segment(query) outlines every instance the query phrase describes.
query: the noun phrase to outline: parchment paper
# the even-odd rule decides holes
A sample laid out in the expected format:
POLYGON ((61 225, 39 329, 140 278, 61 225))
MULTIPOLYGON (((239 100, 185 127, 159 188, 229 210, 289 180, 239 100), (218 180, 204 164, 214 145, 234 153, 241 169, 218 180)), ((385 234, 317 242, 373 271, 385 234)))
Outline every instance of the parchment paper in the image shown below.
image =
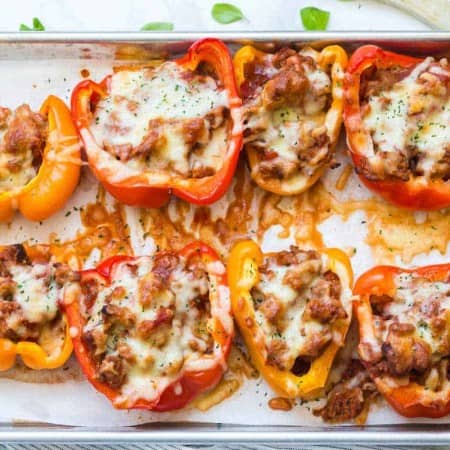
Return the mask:
MULTIPOLYGON (((313 416, 310 411, 317 404, 311 403, 296 407, 289 412, 273 411, 267 405, 268 400, 275 395, 262 379, 246 381, 242 388, 230 398, 205 413, 192 409, 171 413, 127 412, 114 410, 106 398, 99 394, 84 380, 69 381, 53 384, 36 384, 0 379, 0 422, 33 421, 70 425, 103 426, 111 427, 155 421, 179 421, 216 422, 240 424, 301 425, 322 425, 322 420, 313 416)), ((10 88, 1 90, 0 104, 12 107, 17 106, 17 101, 26 101, 37 109, 47 94, 52 93, 60 96, 67 101, 72 87, 80 80, 80 69, 88 68, 93 79, 98 80, 111 71, 111 64, 94 61, 59 60, 34 60, 30 61, 0 61, 0 74, 1 86, 10 88)), ((0 225, 1 244, 20 242, 28 238, 47 243, 49 233, 54 232, 64 239, 74 237, 80 226, 79 214, 72 213, 67 217, 67 212, 93 201, 97 192, 97 184, 86 168, 83 172, 83 180, 75 194, 63 210, 41 224, 30 223, 17 215, 11 226, 0 225)), ((339 217, 332 217, 323 222, 320 228, 327 246, 353 247, 357 249, 352 261, 356 277, 374 264, 370 248, 364 241, 366 233, 364 212, 354 212, 345 222, 339 217)), ((127 220, 131 228, 132 243, 137 254, 144 254, 153 248, 151 240, 143 240, 136 208, 126 208, 127 220)), ((412 422, 399 416, 389 408, 382 406, 373 406, 368 420, 368 424, 386 424, 412 422)), ((280 240, 277 235, 280 230, 278 226, 273 226, 266 234, 263 241, 263 250, 276 250, 287 248, 293 241, 292 237, 280 240)), ((334 192, 339 199, 362 198, 370 195, 358 182, 353 175, 343 192, 334 192)), ((450 257, 450 247, 446 255, 442 255, 436 251, 416 257, 411 264, 421 264, 448 261, 450 257)), ((325 186, 334 191, 334 184, 340 171, 329 171, 324 180, 325 186)), ((228 199, 223 199, 214 209, 214 215, 221 216, 228 199)), ((345 157, 339 156, 343 161, 345 167, 345 157)), ((442 419, 446 424, 449 419, 442 419)), ((423 423, 427 420, 416 420, 423 423)))

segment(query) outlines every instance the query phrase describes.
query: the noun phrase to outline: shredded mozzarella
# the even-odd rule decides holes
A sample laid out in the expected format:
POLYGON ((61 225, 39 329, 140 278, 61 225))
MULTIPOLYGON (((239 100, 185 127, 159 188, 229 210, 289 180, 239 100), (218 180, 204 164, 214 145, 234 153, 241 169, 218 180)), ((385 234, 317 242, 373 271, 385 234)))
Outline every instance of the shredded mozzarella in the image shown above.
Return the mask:
POLYGON ((106 303, 110 302, 119 306, 127 308, 135 319, 134 325, 125 331, 109 329, 105 354, 116 354, 117 343, 122 342, 129 346, 136 362, 127 364, 127 381, 120 387, 121 394, 117 402, 131 404, 139 398, 154 400, 172 382, 177 379, 184 370, 192 370, 199 367, 206 369, 217 363, 217 352, 221 349, 207 349, 211 339, 207 316, 191 304, 200 296, 208 294, 209 284, 206 274, 198 275, 184 268, 184 259, 180 260, 179 264, 170 274, 169 286, 155 291, 150 304, 143 304, 141 281, 153 270, 154 262, 153 257, 141 257, 132 262, 119 263, 114 270, 111 284, 100 289, 98 296, 92 308, 83 312, 88 318, 83 332, 88 332, 102 326, 102 311, 106 303), (160 329, 156 328, 148 337, 143 338, 136 330, 143 321, 158 320, 159 308, 170 308, 173 312, 169 330, 164 330, 164 342, 158 342, 160 329), (125 295, 119 300, 111 299, 111 295, 117 287, 125 288, 125 295))
MULTIPOLYGON (((106 144, 114 146, 127 145, 138 147, 149 132, 149 121, 161 120, 158 131, 161 135, 160 149, 152 151, 149 158, 133 157, 125 163, 134 172, 149 170, 165 170, 169 169, 187 176, 193 165, 189 145, 185 142, 186 132, 183 128, 183 123, 192 119, 201 119, 218 108, 229 108, 228 92, 219 87, 213 78, 194 74, 173 62, 166 62, 157 68, 133 71, 120 71, 112 75, 109 95, 98 103, 91 124, 91 130, 99 146, 106 144)), ((206 129, 207 135, 201 142, 201 146, 194 152, 193 159, 198 159, 206 167, 218 170, 222 163, 228 140, 228 126, 224 124, 216 128, 206 129)), ((211 125, 205 122, 207 128, 211 125)), ((110 159, 116 159, 110 154, 110 159)))
POLYGON ((374 144, 367 149, 367 156, 373 166, 382 171, 384 157, 380 157, 379 152, 399 152, 408 156, 408 148, 413 147, 417 150, 419 158, 416 170, 429 178, 435 170, 438 162, 443 158, 445 151, 450 145, 450 101, 449 88, 445 89, 450 73, 434 62, 433 58, 427 58, 422 63, 418 64, 410 74, 402 80, 394 84, 390 90, 382 92, 369 98, 367 112, 363 117, 364 126, 370 133, 374 144), (438 86, 434 88, 425 90, 424 84, 418 79, 425 74, 431 75, 438 86), (440 80, 435 74, 445 75, 447 82, 440 80))

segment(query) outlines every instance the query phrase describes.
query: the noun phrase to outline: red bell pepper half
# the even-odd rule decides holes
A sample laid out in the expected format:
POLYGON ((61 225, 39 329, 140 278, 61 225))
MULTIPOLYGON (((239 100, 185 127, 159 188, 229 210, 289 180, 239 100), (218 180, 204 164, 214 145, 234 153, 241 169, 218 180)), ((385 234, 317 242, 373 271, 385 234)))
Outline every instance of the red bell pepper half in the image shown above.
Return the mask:
MULTIPOLYGON (((176 253, 171 251, 161 251, 154 256, 153 261, 168 255, 176 256, 183 261, 186 267, 195 267, 206 272, 208 283, 208 305, 204 306, 209 315, 206 326, 201 327, 212 337, 212 344, 209 351, 203 352, 197 350, 187 356, 178 371, 170 375, 162 376, 151 372, 153 367, 158 367, 158 359, 150 368, 147 377, 153 387, 151 394, 140 389, 131 400, 126 398, 120 387, 114 387, 113 383, 106 382, 99 374, 100 361, 85 335, 86 326, 95 309, 95 302, 104 302, 98 310, 104 312, 109 303, 101 299, 101 290, 108 288, 119 275, 120 265, 127 264, 133 266, 140 257, 114 256, 106 260, 93 269, 81 272, 81 280, 67 288, 64 300, 64 306, 70 326, 76 356, 87 379, 98 391, 102 393, 119 409, 145 409, 155 411, 166 411, 180 409, 200 394, 213 388, 220 380, 226 368, 226 361, 230 350, 233 334, 233 323, 228 291, 226 271, 214 250, 201 242, 194 242, 176 253), (85 292, 95 292, 94 298, 85 292), (84 291, 82 285, 89 287, 84 291)), ((149 275, 167 279, 168 267, 161 263, 156 269, 154 265, 152 271, 138 276, 138 285, 143 282, 143 278, 149 275)), ((176 317, 177 309, 157 319, 166 326, 172 327, 172 320, 183 320, 176 317)), ((134 331, 138 325, 134 322, 125 330, 126 336, 135 336, 134 331)), ((138 294, 130 295, 132 302, 141 302, 141 290, 138 294)), ((150 335, 145 343, 153 347, 154 335, 150 335)), ((109 339, 114 339, 112 328, 106 330, 109 339)), ((191 282, 187 279, 182 279, 187 285, 191 282)), ((183 336, 178 336, 180 343, 183 336)), ((136 367, 131 365, 129 371, 136 367)), ((144 305, 142 311, 144 315, 144 305)))
MULTIPOLYGON (((373 146, 373 139, 369 131, 364 125, 361 101, 361 90, 363 77, 375 78, 378 71, 388 70, 411 71, 424 60, 383 50, 375 45, 367 45, 361 47, 354 52, 347 67, 344 85, 344 122, 347 134, 347 140, 353 162, 360 178, 365 185, 388 201, 404 208, 412 209, 433 210, 447 207, 450 203, 450 180, 443 179, 438 177, 430 179, 412 174, 407 181, 397 178, 389 178, 381 180, 370 179, 365 176, 363 168, 366 162, 365 150, 373 146)), ((444 87, 450 78, 450 70, 447 77, 443 82, 444 87)), ((380 73, 381 80, 384 75, 380 73)))
POLYGON ((356 282, 353 293, 358 296, 354 303, 354 311, 358 320, 360 340, 358 348, 361 360, 366 367, 378 390, 395 410, 400 414, 407 417, 422 417, 437 418, 450 414, 450 337, 449 333, 450 317, 450 310, 448 306, 450 283, 450 264, 441 264, 412 269, 403 269, 392 266, 377 266, 363 274, 356 282))
POLYGON ((82 81, 75 88, 72 95, 72 114, 85 148, 89 164, 97 178, 112 195, 125 204, 143 207, 159 207, 165 204, 172 194, 194 204, 205 205, 215 202, 226 192, 232 180, 242 145, 242 129, 240 108, 242 103, 236 89, 232 60, 226 45, 218 39, 207 38, 195 42, 189 49, 187 54, 175 62, 192 73, 201 65, 206 65, 214 72, 218 85, 226 91, 230 113, 227 146, 221 166, 213 175, 196 178, 186 178, 174 174, 158 172, 158 176, 152 176, 151 166, 147 172, 117 181, 116 174, 102 162, 102 153, 105 152, 100 142, 96 142, 90 127, 96 105, 100 99, 108 96, 110 90, 111 74, 99 83, 89 80, 82 81))

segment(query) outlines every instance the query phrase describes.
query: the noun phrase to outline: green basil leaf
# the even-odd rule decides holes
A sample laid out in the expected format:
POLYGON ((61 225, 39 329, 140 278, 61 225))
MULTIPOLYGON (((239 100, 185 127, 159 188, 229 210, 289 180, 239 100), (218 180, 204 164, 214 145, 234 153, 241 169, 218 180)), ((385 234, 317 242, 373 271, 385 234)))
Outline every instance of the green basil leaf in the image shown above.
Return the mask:
POLYGON ((34 31, 45 31, 45 28, 41 21, 36 17, 34 17, 33 20, 33 27, 34 31))
POLYGON ((300 14, 303 26, 307 30, 311 31, 318 30, 326 30, 329 21, 330 13, 327 11, 314 7, 305 7, 300 10, 300 14))
POLYGON ((244 18, 242 11, 237 7, 231 4, 227 3, 217 3, 212 6, 211 15, 215 21, 221 24, 229 24, 240 20, 244 18))
POLYGON ((35 16, 32 20, 33 27, 30 27, 24 24, 20 24, 19 30, 22 31, 45 31, 45 28, 41 21, 36 17, 35 16))
POLYGON ((151 22, 147 23, 141 27, 141 31, 172 31, 174 28, 173 23, 167 22, 151 22))

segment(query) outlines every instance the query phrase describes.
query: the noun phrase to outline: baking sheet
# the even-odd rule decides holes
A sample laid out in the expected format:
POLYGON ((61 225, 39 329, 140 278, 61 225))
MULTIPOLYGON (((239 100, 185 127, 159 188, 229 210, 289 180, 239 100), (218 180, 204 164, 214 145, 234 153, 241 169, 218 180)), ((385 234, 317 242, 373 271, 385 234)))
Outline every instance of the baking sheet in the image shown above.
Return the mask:
MULTIPOLYGON (((114 410, 106 399, 83 380, 72 380, 54 384, 33 384, 4 379, 0 379, 0 398, 8 400, 0 402, 0 422, 8 423, 26 421, 45 422, 58 424, 113 427, 157 421, 178 421, 269 425, 323 425, 322 420, 313 416, 310 411, 316 404, 297 405, 291 412, 273 411, 267 405, 268 400, 275 396, 262 380, 249 380, 230 398, 205 413, 192 409, 173 413, 127 412, 114 410)), ((88 68, 91 78, 98 80, 111 71, 112 62, 107 60, 69 58, 48 60, 34 55, 34 59, 0 60, 0 81, 11 88, 2 92, 0 103, 5 106, 17 106, 19 98, 37 109, 48 94, 58 95, 68 101, 72 87, 80 80, 80 70, 88 68)), ((63 210, 45 222, 36 224, 30 223, 17 216, 12 225, 0 225, 2 244, 19 242, 28 239, 47 243, 50 233, 56 233, 62 240, 73 238, 81 226, 79 215, 74 212, 76 208, 95 201, 98 186, 88 170, 83 170, 83 179, 75 194, 63 210)), ((370 220, 362 210, 347 215, 333 215, 322 222, 319 227, 326 245, 357 249, 352 259, 356 277, 375 263, 390 262, 373 253, 365 241, 370 220)), ((371 196, 353 175, 343 191, 336 191, 335 184, 341 170, 349 163, 343 152, 339 151, 338 158, 342 164, 340 169, 327 172, 322 185, 339 201, 357 200, 371 196)), ((136 254, 148 253, 154 250, 154 244, 150 237, 144 237, 138 209, 126 207, 125 212, 131 231, 131 238, 136 254)), ((281 228, 276 225, 267 230, 261 240, 265 251, 283 249, 295 242, 294 235, 298 233, 298 227, 293 226, 290 237, 279 239, 281 228)), ((386 406, 374 405, 369 416, 368 424, 393 424, 413 422, 399 416, 386 406)), ((450 245, 444 253, 435 250, 429 253, 418 255, 403 265, 425 264, 448 261, 450 257, 450 245)), ((211 215, 216 218, 225 217, 227 206, 235 199, 232 188, 226 197, 211 208, 211 215)), ((256 215, 259 210, 258 200, 262 199, 262 193, 255 193, 252 213, 256 215)), ((449 419, 427 421, 431 423, 449 423, 449 419)), ((424 220, 423 213, 415 215, 418 223, 424 220)), ((450 217, 447 213, 446 220, 450 226, 450 217)), ((105 47, 105 54, 113 54, 105 47)), ((341 140, 340 150, 346 146, 341 140)), ((427 423, 422 419, 414 422, 427 423)), ((95 257, 90 262, 95 263, 95 257)))

